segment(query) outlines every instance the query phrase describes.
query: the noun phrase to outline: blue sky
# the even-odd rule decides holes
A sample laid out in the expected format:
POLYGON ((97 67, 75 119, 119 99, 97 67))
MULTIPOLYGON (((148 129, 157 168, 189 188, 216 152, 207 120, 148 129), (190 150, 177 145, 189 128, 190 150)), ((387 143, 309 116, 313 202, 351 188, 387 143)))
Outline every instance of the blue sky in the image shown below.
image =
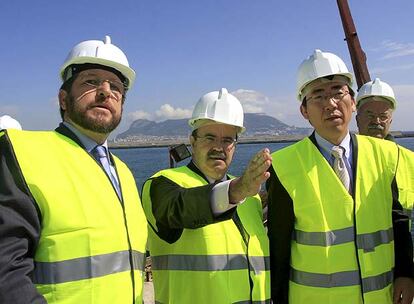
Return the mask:
MULTIPOLYGON (((57 95, 60 84, 59 69, 71 48, 82 40, 103 39, 106 34, 127 54, 130 64, 138 72, 134 88, 128 94, 123 121, 117 132, 125 130, 134 119, 145 118, 159 121, 167 119, 188 117, 198 98, 205 93, 224 87, 233 92, 241 99, 246 112, 261 112, 275 117, 290 125, 309 126, 299 113, 299 105, 295 98, 296 72, 298 65, 316 48, 338 54, 352 68, 335 0, 293 0, 287 1, 265 0, 198 0, 77 1, 37 1, 0 1, 1 64, 0 85, 0 115, 8 114, 17 118, 25 129, 53 129, 59 122, 57 95)), ((392 85, 397 95, 398 107, 394 115, 393 130, 413 130, 412 113, 414 106, 414 0, 387 1, 348 0, 362 45, 366 53, 372 78, 378 77, 392 85)))

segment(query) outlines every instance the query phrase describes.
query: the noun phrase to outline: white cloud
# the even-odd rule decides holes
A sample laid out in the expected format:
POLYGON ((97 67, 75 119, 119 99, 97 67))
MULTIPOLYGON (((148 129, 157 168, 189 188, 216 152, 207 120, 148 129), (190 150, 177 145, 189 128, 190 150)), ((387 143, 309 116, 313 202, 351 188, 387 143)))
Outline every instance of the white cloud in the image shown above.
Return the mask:
POLYGON ((269 102, 269 98, 263 94, 259 92, 252 90, 243 89, 239 89, 230 93, 232 94, 238 98, 242 104, 243 108, 246 113, 263 113, 266 106, 269 102))
POLYGON ((385 67, 375 67, 371 69, 370 68, 370 73, 373 74, 383 74, 392 71, 403 71, 410 70, 414 69, 414 63, 410 64, 396 65, 393 65, 385 67))
MULTIPOLYGON (((287 124, 302 127, 309 127, 308 123, 301 115, 299 109, 300 104, 293 95, 269 97, 262 93, 257 91, 245 89, 239 89, 230 93, 237 97, 241 102, 246 113, 263 113, 276 118, 287 124)), ((147 119, 157 121, 161 121, 169 119, 191 118, 192 110, 179 108, 180 107, 175 108, 169 104, 165 104, 153 113, 149 113, 142 111, 137 111, 126 114, 128 118, 131 122, 137 119, 147 119)))
POLYGON ((134 121, 140 119, 146 119, 150 120, 152 119, 152 115, 151 114, 144 111, 142 111, 138 110, 138 111, 131 112, 127 114, 128 121, 129 120, 134 121))
POLYGON ((192 111, 193 110, 179 108, 175 108, 169 104, 164 104, 155 113, 157 120, 161 120, 159 121, 170 119, 180 119, 187 118, 191 117, 192 111))
POLYGON ((414 43, 401 43, 393 41, 387 40, 382 42, 380 47, 375 50, 386 52, 385 53, 385 55, 381 58, 383 59, 387 59, 406 56, 414 55, 414 43))
POLYGON ((414 90, 414 84, 408 84, 406 85, 394 85, 393 88, 396 96, 397 102, 397 107, 393 116, 393 120, 391 130, 403 130, 414 131, 414 125, 412 122, 412 111, 414 104, 413 94, 414 90))

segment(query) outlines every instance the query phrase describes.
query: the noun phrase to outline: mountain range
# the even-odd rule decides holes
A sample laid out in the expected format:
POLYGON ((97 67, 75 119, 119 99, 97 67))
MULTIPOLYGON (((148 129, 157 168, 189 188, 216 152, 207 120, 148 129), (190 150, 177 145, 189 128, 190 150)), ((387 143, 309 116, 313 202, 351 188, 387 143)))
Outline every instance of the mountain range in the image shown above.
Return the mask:
MULTIPOLYGON (((164 138, 168 137, 172 138, 177 137, 188 137, 191 128, 188 125, 188 119, 173 119, 160 122, 151 121, 146 119, 138 119, 132 123, 128 130, 117 135, 116 141, 122 141, 135 140, 140 137, 160 137, 164 138)), ((290 126, 273 117, 264 114, 252 113, 246 113, 244 117, 244 126, 246 127, 246 131, 240 137, 273 136, 296 135, 307 135, 311 132, 311 128, 299 128, 294 126, 290 126)))

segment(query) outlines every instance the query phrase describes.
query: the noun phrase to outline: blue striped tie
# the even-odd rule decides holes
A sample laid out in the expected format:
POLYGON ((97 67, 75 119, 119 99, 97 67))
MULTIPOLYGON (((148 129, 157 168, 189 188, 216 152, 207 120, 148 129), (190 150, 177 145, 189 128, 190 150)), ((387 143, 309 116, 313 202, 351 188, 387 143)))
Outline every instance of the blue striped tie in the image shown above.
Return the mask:
POLYGON ((331 153, 334 158, 333 168, 338 177, 349 193, 350 189, 350 178, 349 173, 346 166, 345 161, 343 157, 344 152, 344 148, 339 146, 334 146, 331 151, 331 153))
POLYGON ((117 180, 113 175, 111 171, 110 165, 106 151, 106 148, 100 145, 97 145, 91 152, 91 153, 96 160, 101 164, 107 175, 110 179, 112 184, 116 190, 117 193, 120 198, 120 192, 119 185, 117 180))

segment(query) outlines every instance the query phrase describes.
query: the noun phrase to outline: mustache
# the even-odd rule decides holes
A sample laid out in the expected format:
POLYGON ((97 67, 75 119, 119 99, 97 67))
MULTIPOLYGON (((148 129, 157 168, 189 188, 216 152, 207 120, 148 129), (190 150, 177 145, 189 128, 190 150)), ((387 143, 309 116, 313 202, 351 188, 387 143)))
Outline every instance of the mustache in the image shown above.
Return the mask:
POLYGON ((373 124, 369 124, 371 125, 368 125, 368 129, 370 129, 381 130, 381 131, 385 129, 382 125, 373 124))
POLYGON ((212 150, 207 153, 207 155, 210 159, 210 157, 217 158, 226 159, 227 157, 226 153, 223 151, 212 150))

